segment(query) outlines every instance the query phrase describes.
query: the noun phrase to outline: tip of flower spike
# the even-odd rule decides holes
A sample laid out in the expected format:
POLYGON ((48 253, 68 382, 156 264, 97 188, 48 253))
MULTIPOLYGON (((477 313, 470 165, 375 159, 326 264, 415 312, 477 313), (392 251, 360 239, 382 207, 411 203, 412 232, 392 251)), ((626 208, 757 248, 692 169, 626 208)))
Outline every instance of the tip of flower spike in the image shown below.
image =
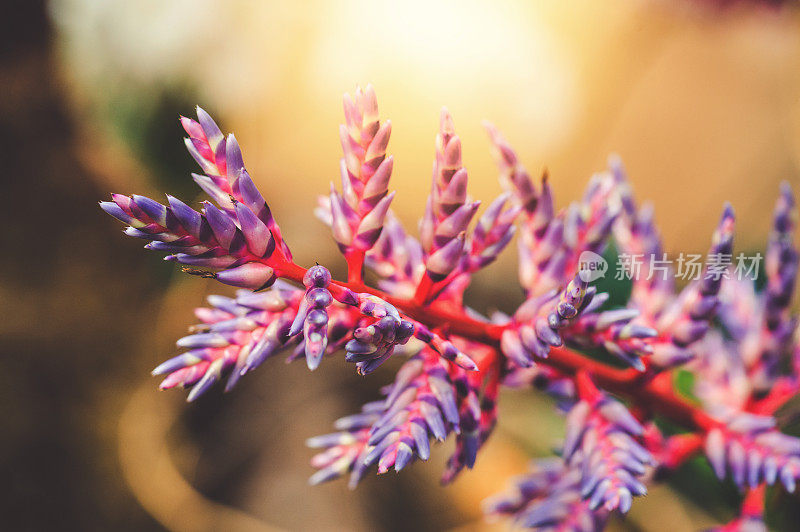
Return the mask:
POLYGON ((773 226, 774 230, 780 233, 791 232, 797 221, 798 214, 795 208, 795 198, 791 186, 787 181, 783 181, 780 186, 780 190, 779 197, 776 203, 773 216, 773 226))
POLYGON ((634 369, 640 372, 646 372, 646 366, 640 357, 633 355, 626 359, 631 365, 634 369))
POLYGON ((195 108, 195 112, 198 117, 201 121, 204 120, 211 120, 211 117, 209 113, 203 109, 200 105, 196 105, 195 108))
POLYGON ((452 116, 447 107, 442 106, 440 113, 440 131, 443 133, 449 134, 451 135, 455 133, 455 129, 454 122, 452 116))
POLYGON ((787 197, 794 203, 793 198, 793 194, 792 187, 788 180, 782 180, 779 186, 781 194, 787 197))
POLYGON ((733 207, 731 203, 729 202, 725 202, 723 208, 722 220, 731 219, 735 218, 735 215, 733 207))
POLYGON ((733 236, 735 224, 735 214, 732 205, 727 201, 724 206, 722 214, 716 230, 713 237, 713 244, 719 251, 715 252, 727 253, 731 250, 724 249, 732 245, 733 236))
POLYGON ((547 185, 549 184, 550 176, 549 171, 547 167, 542 168, 542 173, 540 179, 542 185, 547 185))
POLYGON ((453 362, 460 367, 468 371, 478 371, 479 367, 469 356, 463 353, 458 353, 454 358, 453 362))
POLYGON ((607 160, 607 164, 610 168, 615 169, 619 168, 620 170, 623 166, 622 159, 620 155, 612 152, 608 155, 607 160))
POLYGON ((97 203, 103 211, 126 224, 136 223, 135 219, 130 215, 123 210, 118 204, 112 201, 101 201, 97 203))
POLYGON ((206 137, 201 125, 199 123, 192 119, 182 115, 179 115, 179 122, 181 126, 184 130, 189 136, 191 138, 197 139, 206 137))

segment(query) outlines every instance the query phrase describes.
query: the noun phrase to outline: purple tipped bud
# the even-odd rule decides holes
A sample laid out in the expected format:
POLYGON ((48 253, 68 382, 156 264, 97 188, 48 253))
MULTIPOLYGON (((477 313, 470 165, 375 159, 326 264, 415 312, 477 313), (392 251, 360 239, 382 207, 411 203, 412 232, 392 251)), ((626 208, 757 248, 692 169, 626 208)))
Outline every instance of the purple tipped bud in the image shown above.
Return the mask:
POLYGON ((353 235, 353 231, 350 225, 347 214, 347 209, 349 209, 334 188, 332 183, 331 186, 330 200, 332 221, 332 228, 334 239, 342 246, 348 246, 352 243, 353 235))
POLYGON ((338 292, 337 290, 336 300, 341 303, 348 306, 358 306, 359 302, 358 295, 350 289, 344 288, 338 292))
POLYGON ((235 211, 248 248, 256 257, 264 257, 270 252, 274 250, 274 242, 271 234, 267 226, 256 215, 250 208, 241 203, 235 204, 235 211))
POLYGON ((275 281, 276 277, 272 268, 260 262, 249 262, 239 266, 221 271, 216 274, 216 278, 221 282, 229 285, 253 290, 257 290, 265 288, 275 281))
POLYGON ((328 286, 331 281, 331 275, 327 268, 319 265, 315 265, 307 270, 303 279, 303 284, 307 287, 305 288, 319 287, 323 288, 328 286))
POLYGON ((435 282, 444 279, 453 270, 460 260, 463 253, 465 238, 463 232, 447 244, 433 253, 428 259, 426 266, 428 274, 435 282))
MULTIPOLYGON (((238 179, 241 170, 245 167, 241 150, 235 136, 231 132, 226 139, 226 169, 229 176, 232 176, 232 179, 238 179)), ((235 183, 231 183, 232 186, 235 183)))
POLYGON ((328 339, 327 334, 328 314, 317 307, 309 312, 304 323, 304 330, 305 352, 308 368, 312 371, 318 367, 327 346, 328 339))
POLYGON ((379 201, 377 205, 365 215, 356 229, 353 244, 357 249, 366 250, 371 249, 381 234, 389 207, 394 197, 395 193, 393 192, 379 201))
POLYGON ((137 195, 133 195, 132 198, 133 202, 149 217, 158 224, 162 226, 166 226, 166 218, 167 210, 165 206, 147 197, 137 195))
POLYGON ((135 218, 123 210, 120 206, 113 202, 99 202, 100 207, 107 213, 112 216, 123 222, 123 223, 130 224, 135 221, 135 218))
POLYGON ((153 375, 159 375, 168 374, 183 368, 194 365, 204 359, 197 355, 198 351, 188 351, 190 352, 183 353, 164 362, 155 368, 151 373, 153 375))
POLYGON ((439 223, 435 233, 435 243, 440 247, 444 245, 451 239, 465 231, 470 222, 480 205, 480 201, 477 201, 458 208, 450 215, 439 223))
POLYGON ((202 225, 202 217, 200 213, 191 208, 176 198, 167 195, 170 210, 175 216, 183 227, 188 233, 196 238, 200 237, 202 225))
POLYGON ((214 348, 227 347, 230 343, 224 336, 214 333, 210 333, 206 334, 196 334, 182 338, 177 341, 178 346, 190 349, 205 348, 214 348))
POLYGON ((324 288, 311 288, 306 294, 306 299, 310 307, 320 309, 324 308, 330 305, 332 301, 332 297, 329 291, 324 288))
POLYGON ((210 203, 204 202, 204 212, 216 239, 223 249, 229 249, 236 234, 237 228, 235 223, 230 216, 210 203))

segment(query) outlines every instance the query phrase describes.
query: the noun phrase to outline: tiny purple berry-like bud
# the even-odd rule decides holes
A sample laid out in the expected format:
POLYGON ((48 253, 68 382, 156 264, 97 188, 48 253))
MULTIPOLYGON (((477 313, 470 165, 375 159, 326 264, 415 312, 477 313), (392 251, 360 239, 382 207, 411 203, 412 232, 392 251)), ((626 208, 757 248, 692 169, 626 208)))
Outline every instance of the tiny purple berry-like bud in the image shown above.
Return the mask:
POLYGON ((307 287, 305 288, 319 287, 323 288, 328 286, 331 281, 331 275, 327 268, 317 265, 308 269, 303 278, 303 284, 307 287))
POLYGON ((401 321, 397 328, 396 333, 396 340, 399 342, 404 342, 408 340, 412 335, 413 337, 415 327, 413 322, 406 320, 401 320, 401 321))
POLYGON ((310 307, 318 309, 326 307, 330 305, 332 301, 332 297, 329 291, 324 288, 312 288, 307 291, 305 297, 310 307))

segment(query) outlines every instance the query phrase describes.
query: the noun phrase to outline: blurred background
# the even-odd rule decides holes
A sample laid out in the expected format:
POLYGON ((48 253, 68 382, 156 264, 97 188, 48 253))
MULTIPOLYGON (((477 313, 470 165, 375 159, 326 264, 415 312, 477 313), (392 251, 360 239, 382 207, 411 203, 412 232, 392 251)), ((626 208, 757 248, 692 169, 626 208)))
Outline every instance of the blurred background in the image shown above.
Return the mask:
MULTIPOLYGON (((589 175, 603 168, 610 151, 622 155, 639 197, 652 200, 670 253, 704 251, 724 200, 731 201, 738 214, 738 250, 762 250, 779 181, 800 185, 800 9, 791 3, 673 0, 451 2, 371 0, 315 3, 242 0, 21 0, 5 2, 0 53, 0 128, 5 196, 0 215, 0 472, 0 516, 9 530, 504 530, 481 519, 480 500, 504 487, 509 476, 523 472, 529 457, 548 454, 563 425, 546 400, 527 393, 507 392, 501 398, 501 424, 475 466, 447 490, 437 485, 450 445, 441 445, 429 464, 417 464, 402 474, 368 479, 352 494, 341 481, 310 489, 306 437, 330 431, 332 420, 355 410, 392 377, 391 366, 364 380, 333 359, 314 373, 273 360, 227 396, 215 391, 188 407, 181 392, 160 393, 148 370, 175 352, 174 342, 193 320, 192 308, 223 287, 184 276, 119 232, 122 227, 95 206, 111 192, 200 198, 188 175, 196 166, 184 151, 178 117, 200 104, 240 140, 247 163, 301 264, 324 263, 338 275, 344 269, 328 231, 310 215, 317 197, 338 174, 341 94, 371 81, 378 95, 382 116, 393 120, 395 209, 407 226, 414 227, 427 193, 439 108, 448 105, 463 141, 472 195, 487 201, 500 191, 481 121, 488 118, 505 133, 533 174, 547 167, 560 207, 577 198, 589 175)), ((732 517, 737 495, 729 485, 720 491, 700 461, 669 484, 654 487, 613 530, 696 530, 732 517)), ((522 299, 515 282, 515 252, 511 249, 470 289, 469 302, 478 309, 510 309, 522 299)), ((796 530, 789 517, 777 518, 775 529, 796 530)))

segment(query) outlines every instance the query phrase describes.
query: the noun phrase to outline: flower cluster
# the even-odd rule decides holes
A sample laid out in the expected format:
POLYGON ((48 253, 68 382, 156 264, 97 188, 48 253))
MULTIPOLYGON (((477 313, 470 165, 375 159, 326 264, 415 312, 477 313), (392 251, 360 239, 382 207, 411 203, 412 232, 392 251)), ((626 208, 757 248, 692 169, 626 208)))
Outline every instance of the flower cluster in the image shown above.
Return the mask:
POLYGON ((535 461, 532 465, 530 473, 515 480, 514 485, 507 493, 497 495, 484 501, 484 511, 491 515, 506 515, 512 518, 514 523, 520 527, 551 531, 589 531, 602 530, 608 517, 608 512, 603 507, 594 510, 590 508, 590 503, 581 493, 581 473, 578 469, 571 467, 559 458, 549 458, 535 461))
MULTIPOLYGON (((649 362, 663 368, 667 368, 681 365, 695 357, 696 342, 704 337, 716 312, 719 291, 724 277, 712 273, 725 267, 725 257, 731 257, 733 242, 734 216, 731 205, 726 205, 717 228, 712 238, 704 273, 698 280, 688 285, 678 294, 674 294, 674 280, 669 276, 633 277, 632 291, 628 307, 639 311, 640 315, 634 322, 653 329, 658 336, 648 343, 649 362)), ((614 228, 615 239, 622 253, 643 254, 650 263, 663 255, 660 237, 654 224, 652 207, 647 206, 636 209, 622 164, 617 158, 611 158, 610 166, 621 191, 624 214, 623 219, 614 228)))
POLYGON ((196 210, 169 195, 165 204, 140 196, 114 195, 100 207, 127 225, 125 233, 148 241, 145 247, 183 265, 185 272, 241 288, 234 297, 210 296, 207 307, 195 311, 200 323, 176 343, 184 351, 158 366, 152 373, 164 376, 160 388, 189 387, 188 401, 195 400, 225 378, 225 390, 280 351, 316 370, 324 357, 341 354, 364 376, 388 361, 397 369, 393 383, 382 390, 383 398, 334 423, 337 432, 307 440, 319 453, 312 458, 313 484, 348 475, 352 487, 371 469, 399 471, 432 455, 431 443, 452 437, 456 444, 441 480, 446 483, 473 465, 497 422, 500 387, 534 388, 555 397, 566 413, 566 434, 558 457, 542 460, 507 493, 486 501, 487 513, 509 515, 521 526, 545 530, 601 530, 612 513, 625 513, 645 488, 703 449, 720 479, 728 474, 747 493, 740 517, 723 530, 763 528, 764 486, 778 483, 791 492, 800 476, 800 440, 781 432, 774 412, 800 391, 800 333, 790 309, 798 268, 798 252, 794 242, 796 211, 790 186, 782 186, 765 255, 767 286, 759 292, 750 280, 728 276, 733 250, 734 210, 726 205, 712 240, 703 275, 678 291, 674 275, 631 276, 631 296, 623 308, 609 308, 609 296, 594 285, 611 242, 620 254, 655 261, 665 256, 651 206, 638 206, 619 158, 611 157, 607 169, 592 177, 581 200, 557 210, 547 174, 536 184, 506 139, 491 124, 486 126, 505 192, 484 209, 467 195, 468 176, 452 116, 444 109, 436 137, 432 184, 417 238, 405 229, 391 210, 393 156, 387 155, 392 123, 380 119, 375 92, 370 86, 345 98, 340 185, 319 198, 316 215, 328 225, 347 265, 347 280, 336 280, 322 264, 306 269, 296 262, 268 205, 248 173, 236 137, 224 134, 204 110, 197 108, 197 120, 181 117, 187 148, 203 170, 193 178, 212 200, 196 210), (464 305, 464 293, 474 273, 490 265, 517 235, 522 302, 512 314, 485 315, 464 305), (676 371, 693 373, 695 403, 675 391, 676 371), (658 420, 666 420, 683 431, 662 435, 658 420), (374 287, 364 282, 367 268, 378 278, 374 287))
POLYGON ((309 439, 308 446, 326 448, 312 460, 312 464, 320 469, 312 479, 313 483, 350 473, 350 486, 355 486, 369 467, 376 464, 379 474, 392 468, 399 472, 416 457, 426 461, 430 455, 430 440, 444 441, 449 434, 456 433, 456 450, 451 458, 443 480, 450 481, 465 466, 470 467, 474 465, 478 449, 492 430, 496 416, 497 386, 481 391, 482 379, 480 373, 464 369, 454 364, 450 364, 427 345, 421 344, 398 371, 394 383, 385 390, 385 398, 382 402, 370 403, 358 414, 339 419, 334 425, 340 432, 309 439))
POLYGON ((593 509, 603 506, 610 511, 618 509, 625 514, 630 508, 633 496, 640 496, 646 494, 646 488, 639 478, 645 474, 647 466, 655 465, 652 455, 638 440, 644 434, 644 428, 622 404, 599 392, 586 374, 581 373, 578 378, 578 389, 581 400, 574 405, 567 416, 567 428, 563 449, 563 455, 567 463, 581 472, 581 494, 589 500, 589 507, 593 509))
POLYGON ((759 416, 745 412, 733 416, 719 427, 709 431, 706 437, 706 452, 717 476, 721 479, 726 476, 726 469, 730 470, 734 482, 741 487, 748 486, 755 489, 762 481, 772 486, 777 480, 781 482, 789 492, 794 492, 796 485, 796 479, 800 478, 800 439, 783 434, 775 430, 776 421, 770 416, 759 416))
POLYGON ((385 155, 391 132, 391 121, 380 124, 376 97, 372 87, 367 87, 366 91, 357 90, 354 99, 346 94, 344 102, 346 124, 340 125, 340 135, 344 156, 340 162, 342 193, 337 192, 332 184, 330 195, 330 210, 333 235, 349 264, 357 259, 356 267, 360 267, 364 259, 364 253, 374 245, 382 230, 385 218, 394 195, 388 193, 388 185, 393 167, 393 158, 385 155))

